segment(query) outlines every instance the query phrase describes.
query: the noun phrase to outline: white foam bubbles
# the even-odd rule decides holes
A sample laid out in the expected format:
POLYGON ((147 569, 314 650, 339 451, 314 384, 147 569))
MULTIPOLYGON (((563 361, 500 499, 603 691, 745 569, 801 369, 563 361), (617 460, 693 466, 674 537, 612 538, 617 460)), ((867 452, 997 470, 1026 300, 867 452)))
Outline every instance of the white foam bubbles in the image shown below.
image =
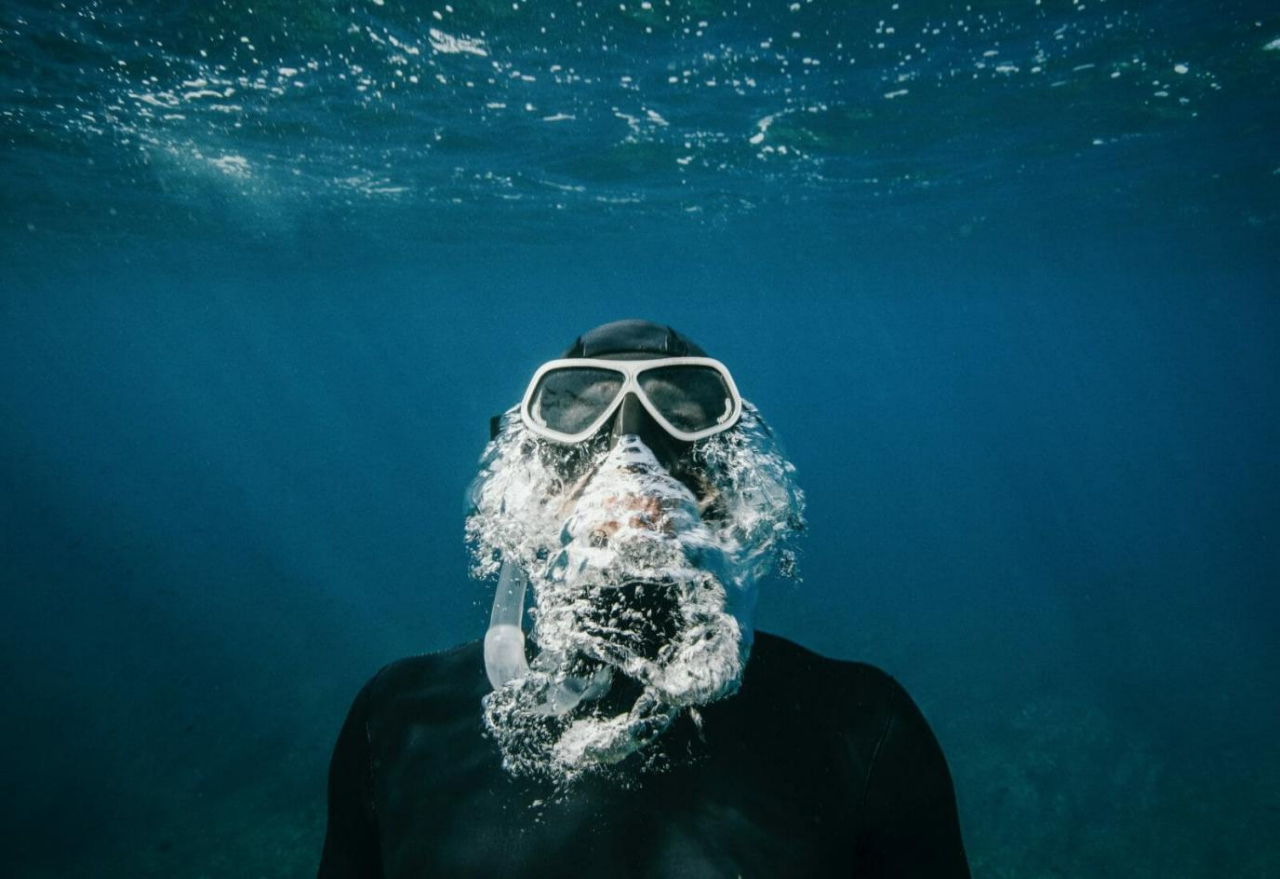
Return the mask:
POLYGON ((487 48, 482 40, 461 36, 455 36, 435 28, 431 28, 428 33, 430 46, 435 52, 443 54, 470 54, 482 57, 488 57, 489 53, 487 48))
POLYGON ((535 595, 533 640, 538 650, 529 674, 494 691, 485 701, 485 722, 513 772, 540 774, 562 782, 615 763, 654 742, 682 711, 733 694, 740 681, 750 646, 757 579, 769 569, 793 570, 793 558, 782 546, 803 527, 803 496, 794 483, 793 472, 749 403, 740 426, 696 445, 685 463, 693 475, 677 480, 637 438, 623 438, 611 451, 602 445, 558 446, 529 435, 515 413, 508 413, 502 432, 487 450, 470 495, 475 509, 466 522, 475 573, 491 574, 504 562, 525 568, 535 595))

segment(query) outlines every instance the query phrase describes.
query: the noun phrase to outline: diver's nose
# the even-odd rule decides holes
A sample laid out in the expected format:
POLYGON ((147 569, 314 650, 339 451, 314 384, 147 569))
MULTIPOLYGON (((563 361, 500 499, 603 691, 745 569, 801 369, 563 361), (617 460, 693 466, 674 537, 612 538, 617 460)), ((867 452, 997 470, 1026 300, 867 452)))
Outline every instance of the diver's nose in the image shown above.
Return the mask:
POLYGON ((654 454, 657 459, 668 471, 672 470, 682 451, 681 444, 668 434, 652 417, 634 393, 628 393, 624 398, 612 422, 610 434, 610 450, 616 446, 621 437, 629 435, 637 436, 654 454))
POLYGON ((634 393, 627 393, 613 419, 610 438, 610 448, 614 447, 622 436, 631 435, 637 436, 653 450, 653 441, 657 435, 663 432, 634 393))

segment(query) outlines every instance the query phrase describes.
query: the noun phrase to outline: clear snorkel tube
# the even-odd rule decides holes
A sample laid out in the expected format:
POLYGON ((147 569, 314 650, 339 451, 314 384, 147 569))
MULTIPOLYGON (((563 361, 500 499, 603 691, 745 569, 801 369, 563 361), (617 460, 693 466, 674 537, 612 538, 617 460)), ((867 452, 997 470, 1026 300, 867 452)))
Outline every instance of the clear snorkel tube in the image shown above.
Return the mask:
POLYGON ((503 563, 491 614, 490 624, 484 639, 484 657, 487 675, 494 689, 500 688, 510 681, 527 676, 530 669, 525 654, 525 641, 522 622, 528 577, 518 565, 508 561, 503 563))
MULTIPOLYGON (((496 591, 489 627, 484 638, 484 658, 488 679, 495 690, 530 673, 530 666, 525 655, 525 639, 522 627, 525 595, 529 577, 516 563, 504 562, 496 591)), ((568 677, 551 685, 547 690, 542 710, 549 715, 561 715, 573 709, 583 700, 597 698, 608 690, 612 677, 608 666, 601 665, 592 676, 586 678, 568 677)))

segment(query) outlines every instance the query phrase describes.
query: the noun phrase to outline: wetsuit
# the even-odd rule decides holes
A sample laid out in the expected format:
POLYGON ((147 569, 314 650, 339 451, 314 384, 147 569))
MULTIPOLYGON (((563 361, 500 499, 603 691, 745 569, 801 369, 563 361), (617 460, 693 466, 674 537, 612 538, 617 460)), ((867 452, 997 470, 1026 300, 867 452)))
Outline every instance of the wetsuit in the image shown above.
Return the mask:
POLYGON ((872 666, 826 659, 785 640, 761 633, 757 637, 739 694, 701 709, 702 728, 685 714, 650 750, 623 763, 637 763, 630 778, 587 778, 559 796, 550 785, 511 777, 502 769, 498 746, 483 734, 480 700, 489 690, 479 641, 450 651, 396 662, 378 673, 359 694, 339 735, 330 770, 328 831, 319 873, 321 877, 475 877, 502 879, 532 876, 673 877, 968 877, 952 784, 942 752, 919 710, 896 681, 872 666), (645 770, 637 764, 655 758, 662 768, 645 770))

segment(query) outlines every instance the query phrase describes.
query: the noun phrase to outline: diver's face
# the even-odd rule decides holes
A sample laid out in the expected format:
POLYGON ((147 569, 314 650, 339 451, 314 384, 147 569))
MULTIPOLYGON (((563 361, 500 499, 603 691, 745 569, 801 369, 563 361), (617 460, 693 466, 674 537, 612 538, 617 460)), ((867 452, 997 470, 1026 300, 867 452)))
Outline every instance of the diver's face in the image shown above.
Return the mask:
MULTIPOLYGON (((680 610, 679 590, 673 587, 672 570, 687 570, 691 561, 675 546, 686 540, 699 523, 706 484, 691 465, 691 444, 667 434, 633 394, 627 394, 613 419, 602 428, 596 444, 609 452, 596 457, 582 474, 564 510, 566 518, 562 532, 562 551, 552 575, 576 580, 589 597, 575 605, 572 627, 597 642, 594 652, 656 660, 679 633, 685 621, 680 610)), ((600 388, 587 387, 582 396, 605 403, 616 393, 616 377, 602 375, 600 388)), ((681 406, 699 405, 690 395, 664 389, 659 379, 646 386, 648 394, 682 398, 681 406)), ((705 413, 685 413, 691 422, 707 419, 705 413)), ((705 557, 692 562, 706 564, 705 557)))
POLYGON ((490 448, 471 493, 476 509, 467 522, 478 575, 492 574, 500 563, 515 564, 528 573, 535 600, 533 638, 539 650, 528 674, 501 687, 485 699, 486 722, 512 769, 570 777, 591 767, 611 764, 644 747, 683 710, 727 696, 737 689, 749 650, 756 578, 775 558, 772 548, 799 520, 801 499, 782 460, 752 411, 740 426, 676 451, 625 404, 591 441, 571 448, 531 434, 519 418, 511 419, 490 448), (716 516, 703 516, 709 497, 715 497, 716 516), (690 489, 689 480, 703 487, 704 498, 690 489))

